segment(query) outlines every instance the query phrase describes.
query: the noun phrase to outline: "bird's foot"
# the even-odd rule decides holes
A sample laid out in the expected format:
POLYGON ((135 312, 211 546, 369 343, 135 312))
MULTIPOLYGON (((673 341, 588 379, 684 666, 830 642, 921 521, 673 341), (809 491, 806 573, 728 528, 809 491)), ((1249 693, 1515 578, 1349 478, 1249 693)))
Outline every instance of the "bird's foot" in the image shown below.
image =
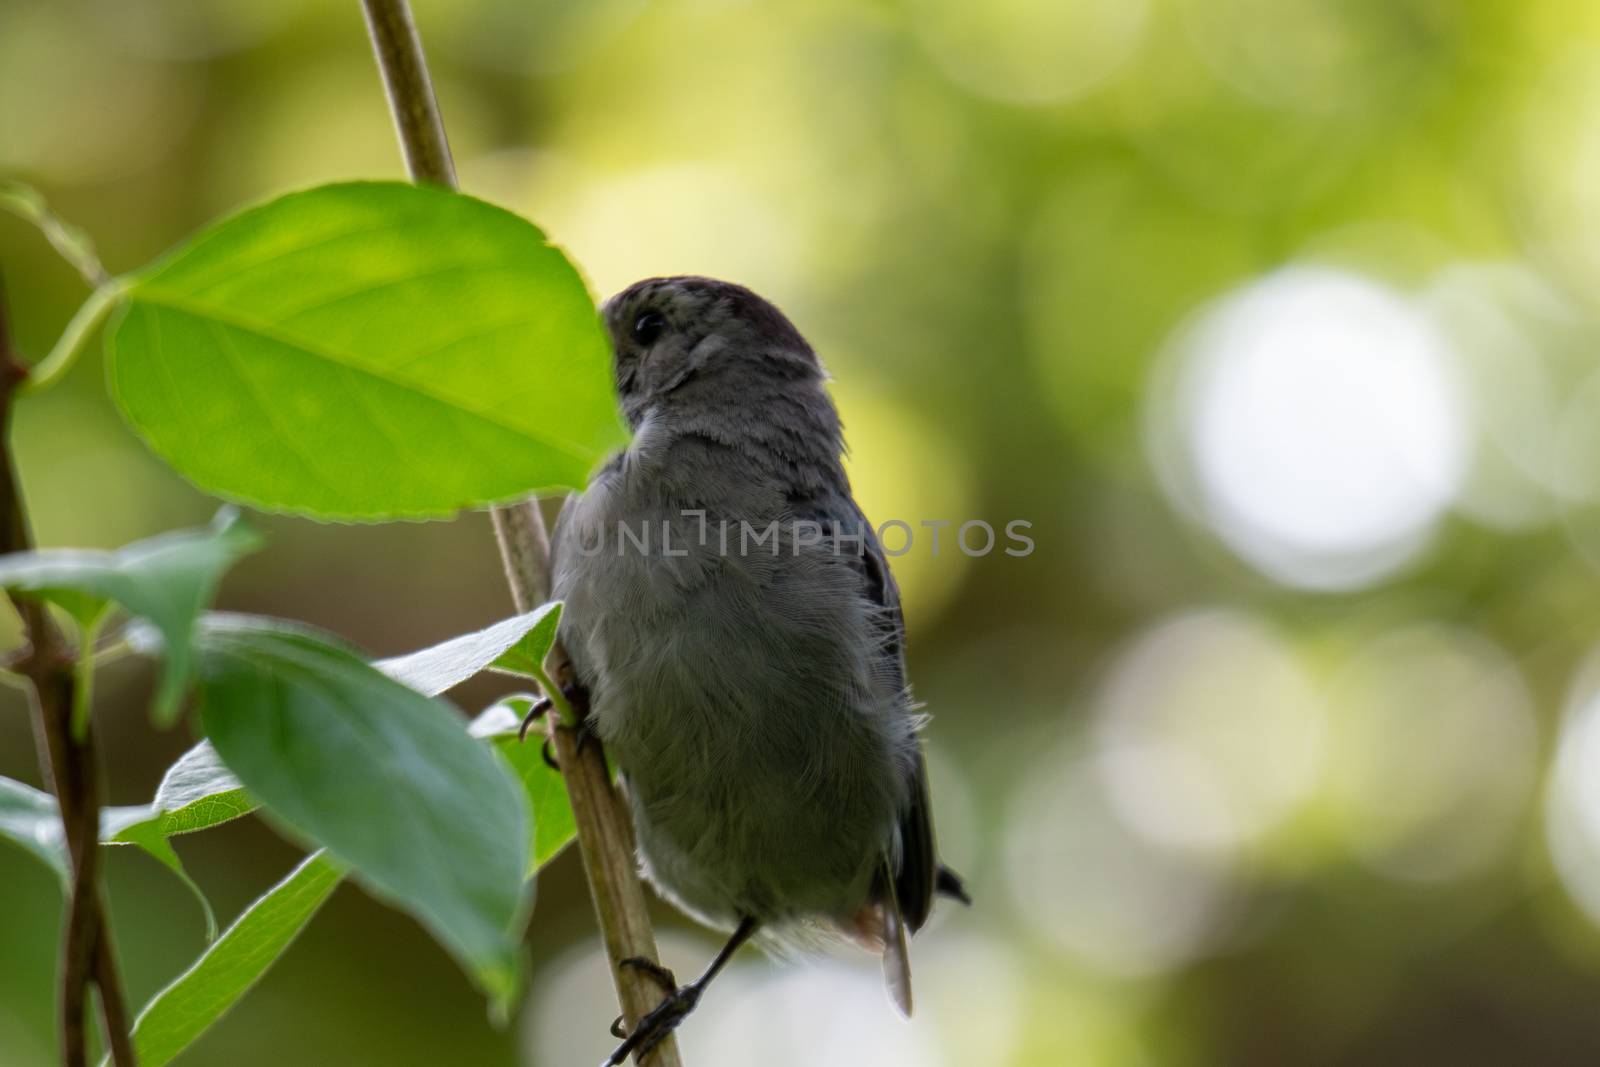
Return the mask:
POLYGON ((678 987, 675 976, 673 971, 646 957, 638 956, 622 959, 618 965, 638 970, 652 977, 666 992, 675 992, 678 987))
MULTIPOLYGON (((674 972, 647 957, 635 956, 619 960, 619 966, 640 970, 655 980, 667 994, 675 993, 678 988, 674 972)), ((612 1036, 622 1039, 628 1036, 622 1015, 618 1015, 613 1021, 609 1029, 612 1036)))
MULTIPOLYGON (((584 745, 596 737, 588 715, 589 705, 587 691, 580 685, 574 683, 562 688, 563 696, 580 717, 578 726, 574 728, 577 735, 577 747, 580 751, 584 745)), ((519 741, 525 741, 528 732, 534 723, 549 715, 553 708, 553 701, 546 695, 535 702, 523 719, 519 729, 519 741)), ((552 752, 548 736, 541 745, 542 758, 550 768, 559 771, 559 765, 552 752)), ((561 724, 557 724, 557 729, 568 728, 561 724)))
MULTIPOLYGON (((642 1058, 666 1037, 693 1011, 704 989, 726 965, 737 950, 755 934, 759 927, 759 921, 746 915, 702 975, 687 986, 677 987, 672 972, 652 961, 633 958, 625 959, 622 964, 648 971, 670 991, 665 999, 641 1019, 632 1033, 627 1035, 602 1067, 616 1067, 624 1062, 630 1053, 642 1058)), ((619 1023, 614 1023, 612 1029, 614 1036, 623 1037, 619 1023)))
MULTIPOLYGON (((566 702, 581 719, 586 719, 589 711, 589 700, 587 690, 579 683, 573 682, 561 687, 562 694, 566 702)), ((523 719, 519 731, 519 740, 525 740, 528 731, 533 723, 541 719, 552 710, 553 702, 547 694, 535 702, 523 719)))
POLYGON ((522 720, 518 733, 519 742, 525 741, 527 733, 534 723, 540 720, 552 709, 553 705, 549 697, 545 696, 534 703, 529 711, 522 720))
MULTIPOLYGON (((641 1019, 633 1031, 627 1035, 601 1067, 616 1067, 624 1063, 630 1054, 642 1058, 678 1027, 696 1007, 701 993, 701 984, 697 982, 680 988, 674 988, 660 1004, 641 1019)), ((643 968, 659 979, 663 977, 650 968, 643 968)), ((672 972, 659 968, 669 980, 672 972)), ((621 1028, 614 1023, 612 1032, 618 1036, 617 1031, 621 1028)))

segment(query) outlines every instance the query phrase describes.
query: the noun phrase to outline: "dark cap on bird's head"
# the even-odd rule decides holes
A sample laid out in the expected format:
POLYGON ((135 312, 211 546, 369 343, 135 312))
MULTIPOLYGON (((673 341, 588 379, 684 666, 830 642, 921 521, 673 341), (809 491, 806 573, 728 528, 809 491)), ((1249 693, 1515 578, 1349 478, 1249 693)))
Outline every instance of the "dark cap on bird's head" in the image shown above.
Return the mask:
POLYGON ((617 386, 629 419, 636 423, 644 409, 690 383, 710 379, 823 380, 821 363, 796 327, 777 307, 744 286, 705 277, 677 276, 647 279, 634 284, 605 302, 602 313, 614 345, 617 386))

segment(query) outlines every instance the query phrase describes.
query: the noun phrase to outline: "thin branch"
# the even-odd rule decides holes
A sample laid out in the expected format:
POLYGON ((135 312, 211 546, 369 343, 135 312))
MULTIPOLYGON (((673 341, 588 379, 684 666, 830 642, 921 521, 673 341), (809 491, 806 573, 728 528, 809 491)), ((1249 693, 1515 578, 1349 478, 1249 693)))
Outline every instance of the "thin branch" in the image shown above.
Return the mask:
MULTIPOLYGON (((58 1008, 62 1057, 65 1067, 85 1067, 88 1055, 87 1012, 90 983, 97 985, 108 1044, 116 1067, 132 1067, 136 1063, 130 1041, 124 995, 115 962, 99 884, 99 843, 100 773, 92 728, 75 737, 72 723, 78 681, 70 648, 40 601, 22 598, 17 605, 30 646, 16 670, 31 681, 30 703, 41 763, 57 797, 72 869, 62 953, 58 1008)), ((0 553, 24 551, 31 547, 31 538, 10 453, 11 412, 14 395, 28 375, 11 346, 3 299, 0 293, 0 553)))
POLYGON ((92 894, 83 893, 84 875, 93 876, 92 866, 81 863, 81 827, 76 815, 78 800, 74 792, 84 784, 70 753, 70 700, 66 693, 71 680, 69 662, 57 656, 51 638, 40 636, 54 629, 38 603, 23 601, 18 604, 25 627, 32 636, 32 650, 23 668, 31 683, 29 697, 36 738, 49 783, 57 795, 72 868, 61 952, 57 1009, 63 1067, 84 1067, 88 1058, 86 1011, 92 977, 92 948, 99 929, 90 917, 92 894))
POLYGON ((363 0, 363 7, 377 62, 381 71, 405 162, 413 181, 431 183, 455 190, 457 183, 453 161, 416 26, 407 0, 363 0))
POLYGON ((117 1067, 136 1067, 137 1059, 132 1037, 132 1020, 128 1017, 126 997, 122 985, 108 911, 103 894, 99 899, 100 935, 97 939, 94 967, 99 996, 100 1009, 112 1062, 117 1067))
MULTIPOLYGON (((583 861, 623 1015, 630 1029, 663 1000, 663 992, 641 969, 621 966, 621 961, 634 956, 656 961, 658 954, 637 869, 632 829, 626 808, 613 787, 599 743, 577 745, 573 731, 552 724, 554 745, 572 806, 583 861)), ((363 0, 364 13, 412 180, 456 188, 454 166, 420 42, 407 0, 363 0)), ((492 510, 491 515, 516 610, 526 612, 546 600, 549 589, 549 540, 537 502, 531 500, 492 510)), ((640 1062, 652 1067, 681 1067, 675 1040, 670 1035, 640 1062)), ((571 682, 571 670, 559 644, 551 653, 552 673, 559 684, 571 682)))

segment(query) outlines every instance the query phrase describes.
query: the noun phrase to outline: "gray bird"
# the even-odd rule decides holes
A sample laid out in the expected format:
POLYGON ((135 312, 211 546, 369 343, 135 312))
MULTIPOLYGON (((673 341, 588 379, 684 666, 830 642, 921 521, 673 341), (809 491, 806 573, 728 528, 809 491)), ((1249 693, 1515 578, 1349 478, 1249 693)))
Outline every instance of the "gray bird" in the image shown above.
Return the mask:
POLYGON ((554 534, 554 595, 567 602, 559 633, 590 703, 587 723, 614 757, 632 807, 645 876, 664 897, 706 925, 733 933, 702 977, 680 990, 666 971, 639 960, 672 990, 606 1062, 647 1051, 692 1010, 706 984, 752 935, 777 948, 835 931, 882 951, 888 989, 902 1013, 912 1011, 906 937, 925 923, 936 891, 967 901, 959 878, 937 861, 923 754, 904 662, 904 624, 897 588, 878 540, 852 495, 841 461, 842 429, 817 355, 780 310, 744 287, 698 276, 640 281, 608 301, 602 312, 614 342, 616 382, 633 439, 561 513, 554 534))

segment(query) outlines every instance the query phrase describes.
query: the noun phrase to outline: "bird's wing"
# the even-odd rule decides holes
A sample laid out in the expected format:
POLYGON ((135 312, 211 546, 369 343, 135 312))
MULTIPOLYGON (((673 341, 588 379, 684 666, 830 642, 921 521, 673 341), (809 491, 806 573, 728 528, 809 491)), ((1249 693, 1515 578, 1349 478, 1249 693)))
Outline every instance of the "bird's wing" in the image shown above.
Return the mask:
MULTIPOLYGON (((930 912, 939 871, 935 847, 925 760, 919 743, 916 749, 908 802, 900 817, 901 851, 898 868, 891 871, 893 896, 898 903, 898 914, 912 933, 922 927, 930 912)), ((855 517, 863 536, 862 563, 867 595, 878 606, 882 640, 881 651, 897 688, 906 689, 905 648, 905 627, 899 591, 877 537, 857 507, 855 517)))

